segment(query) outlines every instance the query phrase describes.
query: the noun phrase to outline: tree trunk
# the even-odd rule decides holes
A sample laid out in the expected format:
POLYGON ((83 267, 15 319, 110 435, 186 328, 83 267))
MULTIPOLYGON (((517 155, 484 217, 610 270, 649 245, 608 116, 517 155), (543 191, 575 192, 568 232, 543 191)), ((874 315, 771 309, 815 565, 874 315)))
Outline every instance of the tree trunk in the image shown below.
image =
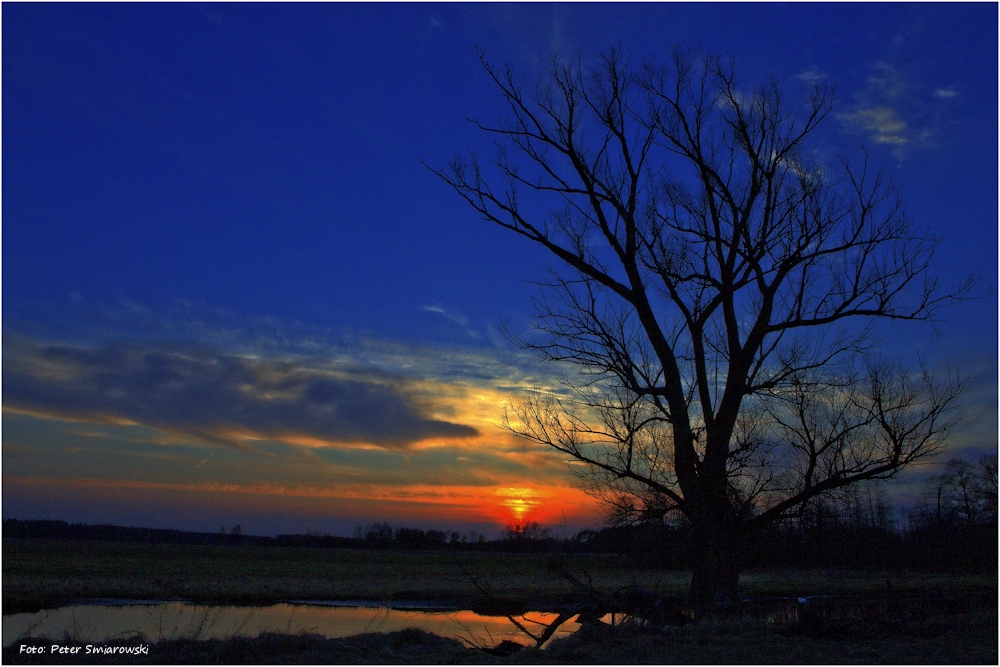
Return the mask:
POLYGON ((702 516, 694 524, 693 538, 695 553, 695 560, 691 585, 691 602, 696 618, 726 610, 738 604, 740 599, 738 590, 739 574, 739 562, 738 558, 739 534, 733 523, 715 514, 715 516, 702 516))

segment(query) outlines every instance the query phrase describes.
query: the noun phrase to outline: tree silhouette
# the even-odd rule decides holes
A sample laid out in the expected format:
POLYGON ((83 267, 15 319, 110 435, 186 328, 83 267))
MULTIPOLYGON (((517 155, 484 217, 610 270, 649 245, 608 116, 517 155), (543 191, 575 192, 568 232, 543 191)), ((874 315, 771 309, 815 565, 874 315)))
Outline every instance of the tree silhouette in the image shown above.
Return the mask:
POLYGON ((886 478, 938 451, 955 418, 952 408, 962 384, 881 358, 873 322, 932 320, 941 306, 968 293, 972 278, 946 293, 926 271, 937 241, 914 227, 885 172, 842 159, 830 163, 809 152, 807 142, 832 109, 832 90, 825 84, 813 85, 797 114, 776 81, 744 89, 727 61, 677 50, 667 66, 634 63, 619 49, 611 49, 591 65, 553 63, 546 76, 528 91, 511 69, 480 60, 508 105, 509 116, 493 124, 472 121, 496 139, 496 155, 486 164, 474 152, 434 171, 486 219, 545 248, 560 262, 536 301, 539 340, 512 339, 546 359, 576 363, 580 376, 564 378, 569 391, 531 394, 505 414, 505 425, 519 435, 550 446, 574 460, 588 490, 610 503, 619 518, 636 521, 680 511, 691 523, 698 556, 692 579, 692 598, 698 613, 737 598, 739 542, 755 527, 796 514, 809 499, 859 481, 886 478))
POLYGON ((995 525, 997 521, 997 454, 982 456, 978 463, 974 464, 954 458, 948 461, 943 472, 926 481, 925 499, 936 524, 995 525))

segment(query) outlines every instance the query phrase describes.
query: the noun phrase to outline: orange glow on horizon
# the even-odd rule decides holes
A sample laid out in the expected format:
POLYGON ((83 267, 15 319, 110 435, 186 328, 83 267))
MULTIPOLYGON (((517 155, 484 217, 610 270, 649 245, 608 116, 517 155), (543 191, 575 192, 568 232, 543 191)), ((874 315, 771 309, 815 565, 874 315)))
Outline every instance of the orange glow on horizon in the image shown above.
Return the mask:
MULTIPOLYGON (((401 430, 399 438, 344 441, 310 426, 299 429, 293 419, 268 428, 269 422, 223 423, 209 419, 194 424, 166 417, 136 423, 125 415, 69 414, 62 409, 28 410, 3 406, 5 420, 24 414, 18 437, 31 438, 32 429, 44 427, 39 456, 52 450, 77 456, 73 463, 39 464, 43 459, 20 458, 3 470, 4 497, 49 508, 57 496, 61 505, 85 507, 153 507, 159 513, 180 515, 182 507, 202 516, 246 511, 247 515, 327 518, 338 521, 385 521, 397 527, 440 527, 455 523, 496 525, 526 524, 592 526, 601 521, 598 503, 575 486, 562 455, 541 445, 526 443, 501 426, 501 414, 526 391, 544 391, 555 385, 550 379, 491 357, 459 352, 442 365, 439 352, 414 356, 408 347, 371 354, 380 366, 413 368, 412 378, 393 390, 405 395, 428 428, 401 430), (100 425, 93 438, 61 426, 46 427, 44 420, 100 425), (472 377, 461 376, 461 369, 484 363, 485 371, 472 377), (103 437, 111 444, 84 442, 103 437)), ((337 375, 338 359, 329 365, 290 361, 288 368, 262 364, 260 372, 317 374, 337 375)), ((248 383, 247 387, 255 400, 271 399, 272 382, 248 383)))
POLYGON ((559 486, 508 486, 498 487, 414 485, 382 486, 363 484, 348 484, 335 486, 197 483, 178 483, 88 478, 58 478, 3 476, 3 483, 9 492, 23 486, 34 489, 58 487, 82 497, 116 495, 124 497, 154 493, 168 503, 170 496, 189 498, 195 493, 204 500, 208 512, 212 505, 239 502, 249 510, 273 508, 276 503, 297 507, 306 514, 350 517, 362 510, 366 513, 381 512, 387 522, 489 522, 501 526, 531 522, 554 525, 564 522, 592 524, 599 520, 599 509, 595 500, 575 487, 559 486))
POLYGON ((520 487, 505 487, 497 490, 495 494, 502 498, 500 505, 509 513, 509 523, 522 524, 528 521, 529 517, 533 517, 543 505, 543 499, 550 495, 536 489, 520 487))

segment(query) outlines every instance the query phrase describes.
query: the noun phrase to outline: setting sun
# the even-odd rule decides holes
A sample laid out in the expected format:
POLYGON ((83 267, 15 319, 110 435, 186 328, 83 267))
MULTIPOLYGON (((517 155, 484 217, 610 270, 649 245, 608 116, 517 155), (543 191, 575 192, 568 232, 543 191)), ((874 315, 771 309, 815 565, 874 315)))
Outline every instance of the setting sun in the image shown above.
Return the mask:
POLYGON ((505 509, 508 519, 515 523, 521 523, 527 520, 534 512, 543 505, 542 498, 547 498, 549 494, 528 488, 518 487, 505 487, 497 490, 497 495, 501 496, 501 506, 505 509))

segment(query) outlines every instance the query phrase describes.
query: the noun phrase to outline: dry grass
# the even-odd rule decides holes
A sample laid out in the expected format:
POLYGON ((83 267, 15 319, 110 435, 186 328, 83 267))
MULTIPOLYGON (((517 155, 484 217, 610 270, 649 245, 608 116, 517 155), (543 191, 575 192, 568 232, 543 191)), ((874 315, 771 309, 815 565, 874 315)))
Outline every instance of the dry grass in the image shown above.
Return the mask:
MULTIPOLYGON (((77 541, 3 540, 3 600, 5 609, 37 609, 65 600, 99 597, 143 599, 184 599, 208 603, 267 604, 280 600, 325 599, 472 601, 492 594, 496 599, 557 601, 572 592, 549 568, 551 557, 531 554, 412 552, 387 550, 159 545, 77 541)), ((686 575, 628 569, 616 558, 577 556, 564 563, 575 572, 591 578, 595 586, 612 589, 631 584, 653 587, 661 580, 679 591, 686 587, 686 575)))
MULTIPOLYGON (((621 559, 605 556, 524 554, 224 546, 200 546, 101 542, 4 539, 3 544, 3 601, 5 613, 42 608, 81 598, 183 599, 207 603, 263 605, 283 600, 361 599, 379 601, 406 600, 447 601, 469 607, 483 607, 487 602, 515 608, 527 605, 540 609, 574 599, 578 593, 554 572, 563 570, 605 592, 636 584, 670 598, 685 598, 691 574, 638 568, 621 559)), ((847 571, 793 571, 743 574, 740 581, 745 596, 883 595, 887 577, 899 596, 924 595, 997 599, 997 574, 874 573, 847 571)))
POLYGON ((580 633, 555 643, 545 652, 520 654, 523 662, 578 664, 959 664, 997 664, 997 612, 996 608, 911 624, 907 629, 860 626, 837 635, 814 637, 789 631, 796 629, 751 622, 719 622, 653 632, 637 628, 619 628, 596 637, 580 633))

